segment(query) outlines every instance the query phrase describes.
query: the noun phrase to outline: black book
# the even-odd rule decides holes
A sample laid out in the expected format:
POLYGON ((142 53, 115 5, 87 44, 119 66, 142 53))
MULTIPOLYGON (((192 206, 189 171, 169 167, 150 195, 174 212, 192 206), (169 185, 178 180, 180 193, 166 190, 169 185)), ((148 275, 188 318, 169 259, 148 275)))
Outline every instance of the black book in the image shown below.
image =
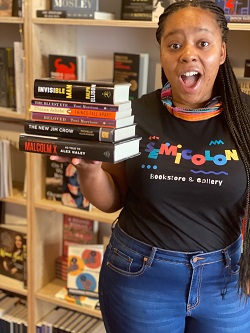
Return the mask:
POLYGON ((72 80, 39 79, 35 79, 34 84, 34 98, 51 99, 73 101, 87 102, 94 103, 104 103, 115 104, 125 102, 129 100, 129 91, 130 83, 115 83, 95 81, 91 82, 72 80))
POLYGON ((109 143, 93 141, 68 139, 55 137, 38 136, 22 133, 19 137, 19 150, 27 152, 51 155, 65 156, 73 158, 83 158, 93 160, 97 160, 105 162, 116 163, 138 155, 139 155, 139 142, 141 137, 136 136, 127 140, 116 142, 118 143, 109 143))

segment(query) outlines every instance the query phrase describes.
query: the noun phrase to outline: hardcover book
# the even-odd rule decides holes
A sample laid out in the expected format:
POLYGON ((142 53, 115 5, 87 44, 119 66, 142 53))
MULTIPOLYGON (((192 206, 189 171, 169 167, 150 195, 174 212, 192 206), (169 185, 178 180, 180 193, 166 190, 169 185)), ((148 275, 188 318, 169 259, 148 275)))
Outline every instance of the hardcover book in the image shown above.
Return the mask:
POLYGON ((140 97, 147 92, 148 71, 149 61, 149 54, 143 53, 138 54, 126 53, 122 53, 114 52, 113 82, 126 82, 130 83, 130 89, 129 98, 132 100, 140 97))
POLYGON ((133 20, 150 21, 152 20, 153 4, 153 0, 139 0, 141 1, 135 0, 122 0, 121 11, 121 19, 124 20, 133 20))
POLYGON ((59 80, 63 79, 64 80, 79 80, 84 81, 86 78, 86 55, 80 56, 61 55, 49 54, 48 58, 49 62, 49 77, 53 79, 59 80))
POLYGON ((238 0, 229 0, 231 1, 225 0, 215 0, 215 3, 224 10, 225 15, 228 21, 229 22, 233 22, 246 23, 250 22, 250 1, 248 0, 236 1, 238 0))
POLYGON ((64 163, 63 182, 62 192, 62 196, 61 201, 63 205, 85 210, 90 211, 91 209, 91 205, 88 200, 84 197, 82 193, 81 194, 80 185, 78 179, 78 174, 77 170, 73 165, 68 163, 64 163))
POLYGON ((244 76, 245 77, 250 77, 250 59, 246 59, 245 61, 244 76))
POLYGON ((76 1, 56 0, 51 0, 51 9, 54 10, 65 10, 67 14, 67 17, 70 17, 69 14, 81 15, 85 15, 86 18, 91 18, 91 14, 94 12, 99 10, 99 0, 88 0, 76 1))
POLYGON ((118 104, 129 100, 129 91, 130 83, 122 83, 118 84, 106 82, 91 82, 68 80, 39 79, 38 79, 35 79, 34 84, 34 98, 50 99, 85 102, 96 103, 118 104))
POLYGON ((117 163, 132 157, 139 155, 139 144, 141 137, 136 136, 126 140, 113 143, 100 142, 83 140, 77 140, 54 137, 38 136, 22 133, 19 137, 19 147, 20 151, 43 154, 52 155, 64 156, 89 159, 90 160, 96 160, 113 163, 117 163))
POLYGON ((119 128, 131 125, 134 123, 134 115, 119 119, 97 118, 98 117, 93 118, 80 116, 62 115, 45 113, 33 112, 32 111, 31 120, 36 121, 47 123, 52 123, 76 125, 91 126, 92 126, 112 128, 119 128))
POLYGON ((1 47, 0 50, 0 72, 1 76, 0 85, 0 106, 6 107, 10 107, 14 108, 16 103, 15 102, 15 83, 14 60, 14 52, 13 47, 1 47))
POLYGON ((0 226, 0 273, 11 278, 25 282, 27 278, 26 265, 26 257, 27 253, 26 244, 26 227, 16 226, 12 227, 8 225, 2 224, 0 226))
POLYGON ((38 10, 36 11, 36 15, 37 17, 52 18, 64 18, 68 17, 66 15, 66 10, 38 10))
POLYGON ((24 123, 24 127, 25 133, 29 134, 62 137, 76 139, 80 139, 94 141, 111 142, 115 142, 127 139, 131 137, 135 136, 135 130, 136 124, 132 124, 132 125, 114 129, 105 127, 97 127, 85 126, 67 125, 52 123, 48 123, 38 122, 26 120, 24 123))
POLYGON ((72 108, 83 109, 101 111, 123 111, 129 109, 131 109, 131 101, 127 101, 122 103, 116 104, 108 104, 94 103, 74 102, 76 101, 69 102, 71 101, 54 100, 40 99, 34 98, 32 99, 31 100, 31 105, 34 106, 44 106, 51 107, 68 108, 72 108))

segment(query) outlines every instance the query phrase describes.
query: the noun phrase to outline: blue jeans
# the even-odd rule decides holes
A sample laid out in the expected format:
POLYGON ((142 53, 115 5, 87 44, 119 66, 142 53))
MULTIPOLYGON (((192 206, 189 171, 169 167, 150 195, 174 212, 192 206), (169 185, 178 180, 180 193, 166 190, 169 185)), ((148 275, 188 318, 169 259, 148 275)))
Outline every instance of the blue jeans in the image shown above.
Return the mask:
POLYGON ((225 249, 207 253, 201 252, 179 252, 160 249, 141 242, 124 233, 117 224, 113 227, 111 239, 105 253, 100 276, 99 290, 101 310, 107 333, 250 333, 250 301, 246 302, 244 298, 240 298, 237 285, 239 269, 239 263, 241 252, 241 237, 225 249))

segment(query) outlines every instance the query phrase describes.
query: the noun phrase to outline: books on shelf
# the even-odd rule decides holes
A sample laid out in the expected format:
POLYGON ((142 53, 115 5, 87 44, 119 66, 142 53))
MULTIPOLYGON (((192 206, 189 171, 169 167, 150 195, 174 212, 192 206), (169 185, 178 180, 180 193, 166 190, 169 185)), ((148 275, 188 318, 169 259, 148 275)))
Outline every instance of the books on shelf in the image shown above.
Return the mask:
POLYGON ((86 55, 77 56, 71 55, 49 54, 48 58, 49 64, 49 77, 53 79, 59 80, 63 79, 64 80, 79 80, 84 81, 86 78, 86 63, 87 59, 86 55))
POLYGON ((62 197, 63 178, 64 168, 64 163, 50 160, 48 156, 45 156, 45 195, 46 199, 56 201, 61 201, 62 197))
POLYGON ((250 95, 250 77, 238 77, 237 79, 239 83, 241 90, 245 93, 249 95, 250 95))
POLYGON ((98 81, 94 82, 67 80, 61 80, 45 79, 35 79, 34 84, 34 98, 50 99, 71 101, 75 101, 95 103, 103 103, 116 104, 128 101, 130 83, 118 83, 104 82, 98 81))
POLYGON ((136 136, 126 140, 113 143, 99 142, 61 138, 57 137, 39 136, 23 133, 19 136, 19 147, 20 151, 43 154, 73 157, 80 158, 85 158, 91 160, 98 160, 113 163, 117 163, 129 158, 139 155, 139 142, 141 137, 136 136))
POLYGON ((136 124, 133 123, 132 125, 119 128, 106 128, 108 127, 86 126, 68 125, 52 123, 37 122, 29 120, 24 122, 24 127, 25 133, 37 135, 45 135, 77 139, 94 141, 109 142, 115 142, 127 139, 135 136, 135 130, 136 124))
POLYGON ((64 163, 63 177, 62 194, 61 201, 63 205, 88 211, 90 211, 92 207, 89 201, 85 198, 81 192, 80 187, 80 185, 78 179, 78 172, 76 168, 70 163, 64 163))
POLYGON ((12 0, 12 16, 17 17, 23 17, 24 7, 24 0, 12 0))
POLYGON ((13 1, 15 0, 4 0, 0 1, 0 18, 1 16, 8 17, 12 16, 12 9, 13 1))
POLYGON ((1 198, 5 198, 13 195, 13 180, 12 169, 11 148, 11 144, 9 140, 4 139, 0 139, 0 158, 1 162, 0 167, 0 196, 1 198))
POLYGON ((231 1, 221 0, 215 0, 215 3, 224 10, 225 16, 228 22, 231 23, 249 23, 250 21, 250 4, 249 0, 236 1, 236 0, 231 1))
POLYGON ((246 59, 245 62, 244 73, 244 77, 250 77, 250 59, 246 59))
POLYGON ((122 82, 126 82, 130 83, 130 87, 129 98, 132 100, 140 97, 147 92, 148 73, 149 61, 149 53, 137 53, 139 54, 131 53, 124 53, 114 52, 113 69, 113 81, 121 83, 122 82))
POLYGON ((13 226, 2 224, 0 226, 0 274, 4 275, 17 280, 22 281, 26 284, 27 275, 26 269, 27 251, 26 236, 27 230, 25 226, 13 226))
POLYGON ((139 0, 141 1, 135 0, 122 0, 121 5, 121 19, 124 20, 134 20, 147 21, 151 21, 152 19, 153 4, 153 0, 139 0))

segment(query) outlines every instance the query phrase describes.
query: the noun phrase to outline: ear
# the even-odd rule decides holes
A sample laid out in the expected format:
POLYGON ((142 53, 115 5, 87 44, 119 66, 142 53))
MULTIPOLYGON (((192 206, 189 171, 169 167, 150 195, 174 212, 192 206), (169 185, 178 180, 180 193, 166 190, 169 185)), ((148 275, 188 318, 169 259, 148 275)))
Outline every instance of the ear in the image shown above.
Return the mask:
POLYGON ((227 52, 226 48, 226 44, 227 43, 223 42, 221 47, 221 51, 220 64, 221 66, 225 61, 227 52))

